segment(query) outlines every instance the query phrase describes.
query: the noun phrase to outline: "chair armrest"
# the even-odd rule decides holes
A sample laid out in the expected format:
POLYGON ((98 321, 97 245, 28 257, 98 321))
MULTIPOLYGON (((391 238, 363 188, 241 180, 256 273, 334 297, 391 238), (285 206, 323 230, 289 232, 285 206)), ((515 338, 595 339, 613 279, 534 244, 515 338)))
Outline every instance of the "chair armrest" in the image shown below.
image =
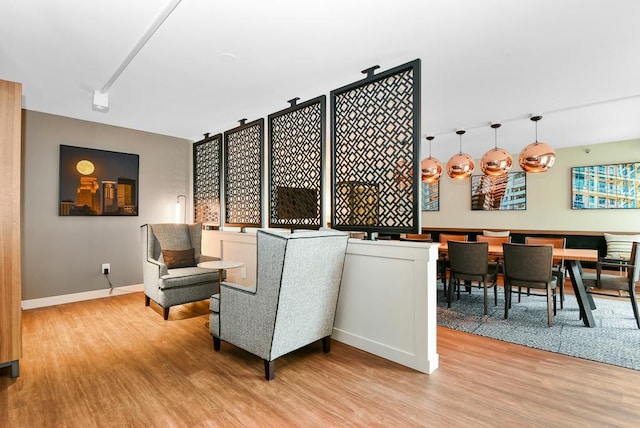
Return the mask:
POLYGON ((147 264, 145 269, 145 273, 153 275, 158 279, 163 275, 168 274, 168 270, 167 265, 157 260, 151 258, 147 258, 147 264))
POLYGON ((613 267, 617 268, 624 267, 628 267, 628 260, 622 259, 603 258, 599 260, 596 264, 597 268, 601 270, 601 267, 613 267))
POLYGON ((226 288, 230 290, 237 291, 245 293, 255 294, 255 287, 249 287, 238 284, 227 282, 222 282, 221 281, 220 286, 226 288))

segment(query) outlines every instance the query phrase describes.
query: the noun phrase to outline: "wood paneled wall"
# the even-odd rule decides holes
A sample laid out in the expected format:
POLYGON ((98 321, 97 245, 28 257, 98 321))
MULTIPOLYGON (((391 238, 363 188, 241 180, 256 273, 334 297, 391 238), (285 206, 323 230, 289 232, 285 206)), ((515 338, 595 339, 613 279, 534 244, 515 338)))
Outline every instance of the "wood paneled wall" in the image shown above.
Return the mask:
POLYGON ((14 372, 17 373, 17 362, 21 356, 21 247, 20 242, 21 228, 21 104, 22 84, 0 80, 0 182, 2 186, 0 193, 0 366, 14 361, 14 372))

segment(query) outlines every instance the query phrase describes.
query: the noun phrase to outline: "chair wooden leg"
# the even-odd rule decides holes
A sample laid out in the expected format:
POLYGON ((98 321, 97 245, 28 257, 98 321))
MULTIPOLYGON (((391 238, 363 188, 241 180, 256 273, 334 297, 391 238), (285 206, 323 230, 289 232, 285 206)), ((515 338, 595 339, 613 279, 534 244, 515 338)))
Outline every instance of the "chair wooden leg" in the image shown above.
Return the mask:
POLYGON ((328 353, 330 352, 331 344, 331 337, 329 336, 327 336, 322 338, 322 343, 323 351, 324 353, 328 353))
POLYGON ((265 380, 269 381, 273 380, 275 376, 275 371, 274 360, 270 361, 264 360, 265 376, 265 380))
POLYGON ((213 345, 214 351, 219 351, 221 347, 221 342, 220 338, 216 337, 217 336, 212 336, 213 340, 213 345))
POLYGON ((164 320, 168 320, 169 314, 169 312, 170 308, 168 307, 164 308, 163 309, 163 314, 164 320))
POLYGON ((145 295, 145 306, 150 306, 150 297, 145 295))

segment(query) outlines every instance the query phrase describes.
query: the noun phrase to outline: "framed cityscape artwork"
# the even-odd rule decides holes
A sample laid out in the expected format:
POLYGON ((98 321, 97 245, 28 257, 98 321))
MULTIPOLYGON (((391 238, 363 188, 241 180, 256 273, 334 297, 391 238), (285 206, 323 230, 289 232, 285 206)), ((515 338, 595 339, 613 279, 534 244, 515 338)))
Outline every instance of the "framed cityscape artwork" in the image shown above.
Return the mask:
POLYGON ((103 150, 61 145, 60 150, 59 189, 59 216, 138 216, 138 184, 139 156, 135 154, 129 154, 103 150))
POLYGON ((421 182, 421 190, 422 194, 421 205, 421 211, 439 211, 439 180, 431 183, 421 182))
POLYGON ((572 209, 619 209, 640 208, 640 162, 575 167, 571 168, 572 196, 572 209))
POLYGON ((523 172, 514 172, 501 176, 497 177, 482 175, 472 176, 471 183, 471 202, 472 210, 494 211, 513 210, 526 210, 526 174, 523 172))

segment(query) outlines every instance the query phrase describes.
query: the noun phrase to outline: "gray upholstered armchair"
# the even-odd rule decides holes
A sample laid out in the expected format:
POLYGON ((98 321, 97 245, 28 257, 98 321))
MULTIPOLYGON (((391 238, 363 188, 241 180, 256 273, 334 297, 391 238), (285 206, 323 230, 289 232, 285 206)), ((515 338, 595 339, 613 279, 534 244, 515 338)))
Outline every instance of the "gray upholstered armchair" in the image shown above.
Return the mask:
POLYGON ((228 342, 262 358, 264 362, 266 380, 274 379, 274 359, 322 338, 324 352, 330 352, 330 337, 332 333, 348 238, 347 234, 331 230, 298 232, 290 234, 259 230, 257 236, 257 282, 254 289, 223 282, 219 293, 211 298, 210 331, 213 337, 214 349, 219 352, 221 341, 228 342))
POLYGON ((145 299, 145 305, 149 306, 151 300, 159 304, 163 309, 164 320, 168 319, 170 307, 186 303, 207 299, 219 291, 219 274, 217 270, 207 269, 197 267, 197 263, 209 260, 217 260, 217 258, 205 256, 200 254, 202 230, 201 224, 168 224, 150 224, 142 226, 142 256, 145 299))

